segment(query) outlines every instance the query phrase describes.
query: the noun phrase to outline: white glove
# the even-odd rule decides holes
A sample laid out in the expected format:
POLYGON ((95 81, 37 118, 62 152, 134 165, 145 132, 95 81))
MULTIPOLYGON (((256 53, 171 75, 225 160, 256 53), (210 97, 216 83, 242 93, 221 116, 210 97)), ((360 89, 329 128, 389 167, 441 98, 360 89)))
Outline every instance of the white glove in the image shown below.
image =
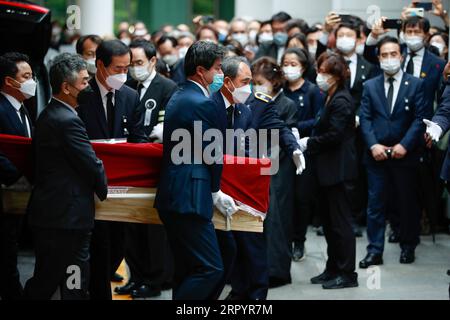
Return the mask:
POLYGON ((300 134, 297 128, 292 128, 292 132, 298 143, 300 140, 300 134))
POLYGON ((227 195, 221 191, 220 190, 216 193, 212 193, 213 202, 214 206, 226 217, 230 217, 238 211, 238 209, 233 198, 227 195))
POLYGON ((437 124, 429 120, 425 119, 423 121, 426 125, 427 127, 426 132, 432 139, 433 140, 437 142, 439 141, 442 135, 443 131, 441 127, 437 124))
POLYGON ((308 143, 309 137, 305 137, 307 138, 302 138, 299 142, 300 150, 301 152, 305 152, 306 151, 308 147, 308 143))
POLYGON ((156 143, 162 143, 163 141, 163 132, 164 124, 162 123, 158 123, 153 129, 150 135, 150 138, 155 140, 156 143))
POLYGON ((360 125, 360 118, 357 114, 355 117, 355 126, 357 129, 360 125))
POLYGON ((19 192, 28 192, 32 190, 32 186, 31 185, 25 176, 21 176, 13 185, 4 188, 7 190, 19 192))
POLYGON ((301 175, 302 173, 306 168, 306 162, 303 154, 301 150, 297 149, 293 154, 293 160, 295 164, 297 169, 296 171, 296 175, 301 175))

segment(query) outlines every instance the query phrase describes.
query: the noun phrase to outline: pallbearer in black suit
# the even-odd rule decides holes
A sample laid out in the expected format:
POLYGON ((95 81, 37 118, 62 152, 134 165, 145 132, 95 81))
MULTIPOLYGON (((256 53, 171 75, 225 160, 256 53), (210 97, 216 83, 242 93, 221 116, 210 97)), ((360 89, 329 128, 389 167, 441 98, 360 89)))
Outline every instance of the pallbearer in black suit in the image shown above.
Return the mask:
MULTIPOLYGON (((23 104, 24 101, 34 95, 36 90, 36 83, 33 79, 33 73, 27 56, 19 53, 8 53, 0 57, 0 134, 20 136, 31 138, 33 129, 32 122, 23 104)), ((0 200, 0 296, 2 300, 13 300, 20 299, 23 293, 23 289, 19 277, 19 273, 17 267, 17 262, 18 240, 23 219, 21 216, 4 213, 0 200)), ((16 183, 18 186, 23 181, 27 184, 26 180, 13 164, 6 157, 1 156, 2 161, 0 165, 2 174, 0 183, 8 186, 16 183)))
MULTIPOLYGON (((125 85, 128 71, 131 61, 131 50, 119 40, 103 41, 96 51, 97 74, 90 82, 90 90, 85 90, 80 93, 78 114, 85 124, 88 135, 91 140, 102 139, 108 139, 127 138, 129 142, 148 142, 143 126, 143 114, 140 104, 139 96, 136 91, 125 85)), ((112 299, 110 281, 124 257, 124 227, 122 223, 112 222, 96 221, 92 238, 91 255, 91 261, 92 273, 90 293, 91 299, 112 299)))
POLYGON ((311 279, 312 284, 322 284, 324 289, 335 289, 358 286, 357 275, 355 271, 356 243, 352 227, 352 216, 350 200, 347 193, 349 185, 357 176, 355 141, 355 110, 353 100, 346 86, 346 81, 349 77, 347 65, 341 55, 324 53, 319 57, 317 83, 321 90, 328 93, 325 106, 318 115, 311 137, 301 139, 300 144, 302 150, 306 150, 310 157, 310 162, 324 198, 328 206, 327 210, 323 210, 321 219, 327 244, 328 258, 325 271, 320 275, 311 279))
MULTIPOLYGON (((159 225, 129 224, 125 225, 125 259, 130 271, 130 280, 125 286, 116 288, 116 294, 131 294, 133 298, 148 298, 160 295, 162 288, 170 286, 173 270, 173 263, 167 238, 164 227, 159 225)), ((131 79, 127 83, 130 87, 137 90, 140 98, 140 107, 144 113, 144 124, 145 134, 151 137, 156 142, 162 143, 163 124, 165 108, 167 103, 177 87, 173 81, 165 78, 156 72, 157 55, 155 47, 150 42, 143 40, 138 40, 131 43, 132 59, 130 70, 131 79)))
POLYGON ((25 295, 27 299, 38 300, 49 300, 59 287, 61 299, 66 300, 88 299, 89 271, 89 252, 91 233, 94 226, 95 211, 94 194, 102 201, 107 198, 107 182, 102 162, 97 158, 91 145, 83 122, 76 114, 77 96, 88 84, 89 77, 85 62, 78 55, 64 54, 56 58, 50 70, 50 79, 53 92, 53 99, 40 116, 37 122, 34 140, 35 166, 35 183, 28 207, 30 221, 33 231, 36 259, 34 274, 25 286, 25 295))

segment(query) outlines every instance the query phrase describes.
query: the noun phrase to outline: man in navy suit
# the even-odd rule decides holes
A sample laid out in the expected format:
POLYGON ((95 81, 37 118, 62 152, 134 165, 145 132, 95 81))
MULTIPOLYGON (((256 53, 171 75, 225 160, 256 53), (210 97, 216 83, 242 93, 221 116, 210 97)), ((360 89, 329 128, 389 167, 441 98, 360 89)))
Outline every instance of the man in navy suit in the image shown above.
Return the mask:
POLYGON ((367 217, 367 231, 369 243, 367 248, 368 254, 360 263, 360 268, 366 268, 372 265, 378 265, 383 263, 382 257, 384 248, 386 205, 388 198, 388 187, 392 186, 396 192, 394 200, 399 211, 400 227, 400 242, 401 250, 400 263, 412 263, 415 259, 415 248, 419 244, 420 222, 421 211, 418 196, 418 177, 416 173, 421 155, 421 146, 424 127, 422 120, 427 115, 427 107, 424 101, 424 86, 422 81, 402 71, 401 66, 403 59, 398 39, 387 37, 378 44, 379 60, 384 74, 366 82, 361 105, 361 127, 368 150, 365 161, 367 169, 369 190, 367 217))
MULTIPOLYGON (((429 36, 430 24, 428 19, 415 16, 406 19, 403 24, 402 29, 404 36, 405 44, 402 48, 403 61, 402 66, 403 71, 416 77, 424 80, 424 99, 426 106, 426 119, 431 119, 434 113, 434 107, 436 99, 440 93, 440 86, 442 82, 442 73, 445 65, 445 61, 432 53, 425 45, 426 40, 429 36)), ((435 181, 433 173, 433 161, 438 161, 432 157, 432 151, 424 151, 418 171, 420 180, 421 200, 422 206, 428 214, 430 218, 437 215, 437 203, 439 202, 437 188, 438 181, 435 181)), ((375 45, 379 37, 387 31, 382 28, 382 24, 383 18, 376 24, 368 38, 365 55, 374 62, 376 61, 376 49, 375 45)), ((399 233, 398 226, 399 222, 398 211, 391 208, 390 218, 389 219, 393 232, 388 240, 391 242, 399 242, 399 233)))
MULTIPOLYGON (((85 124, 88 135, 91 140, 104 139, 114 139, 127 138, 129 142, 136 143, 149 142, 144 132, 143 120, 143 111, 140 107, 140 100, 136 91, 123 84, 127 81, 127 75, 131 60, 131 50, 119 40, 101 42, 96 52, 96 60, 97 72, 95 77, 90 82, 90 90, 83 90, 78 97, 79 103, 78 114, 85 124)), ((122 223, 100 221, 96 221, 92 237, 91 256, 91 280, 90 293, 91 299, 112 300, 110 281, 124 257, 124 227, 122 223)))
POLYGON ((175 271, 173 289, 173 300, 204 300, 210 298, 223 276, 223 265, 212 219, 214 205, 225 215, 230 216, 237 211, 234 200, 219 190, 223 165, 223 156, 222 145, 215 149, 215 153, 210 155, 216 160, 204 158, 204 154, 210 143, 203 141, 204 133, 213 131, 220 135, 224 135, 215 103, 209 98, 210 94, 219 91, 223 84, 223 73, 221 69, 223 50, 215 43, 199 41, 188 50, 185 60, 185 72, 188 79, 172 97, 166 108, 163 141, 164 146, 163 165, 155 203, 166 230, 175 260, 175 271))
MULTIPOLYGON (((32 137, 33 127, 31 119, 22 103, 27 99, 35 95, 36 83, 33 79, 33 73, 29 63, 29 58, 25 55, 14 52, 0 56, 0 134, 20 136, 30 138, 32 137)), ((0 198, 0 297, 4 300, 15 300, 20 299, 23 293, 23 289, 20 282, 17 264, 18 240, 23 220, 21 216, 3 213, 0 198)), ((1 183, 9 186, 17 182, 23 176, 11 162, 5 156, 0 155, 1 162, 0 163, 2 175, 0 181, 1 183)))

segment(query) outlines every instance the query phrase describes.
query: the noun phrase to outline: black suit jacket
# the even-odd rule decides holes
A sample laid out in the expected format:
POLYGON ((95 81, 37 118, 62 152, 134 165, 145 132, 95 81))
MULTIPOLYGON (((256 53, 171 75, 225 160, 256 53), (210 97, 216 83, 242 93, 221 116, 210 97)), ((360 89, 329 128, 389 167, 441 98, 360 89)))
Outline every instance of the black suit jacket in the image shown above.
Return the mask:
POLYGON ((262 57, 266 56, 271 57, 277 61, 278 55, 278 50, 279 48, 275 43, 271 42, 272 43, 262 44, 260 45, 259 49, 256 54, 254 60, 256 60, 262 57))
MULTIPOLYGON (((144 131, 147 136, 150 135, 154 127, 159 123, 163 122, 165 108, 172 95, 176 91, 177 87, 176 83, 171 80, 164 77, 157 73, 155 77, 148 88, 144 96, 140 102, 139 108, 140 107, 145 119, 145 113, 147 108, 152 109, 151 114, 151 118, 150 125, 144 127, 144 131)), ((131 79, 126 84, 137 91, 139 83, 135 80, 131 79)))
POLYGON ((35 227, 80 230, 88 230, 94 227, 95 212, 94 193, 102 200, 106 199, 107 193, 107 183, 102 161, 97 158, 88 137, 83 121, 67 106, 53 99, 48 106, 41 114, 37 122, 33 146, 36 161, 35 182, 28 208, 28 212, 30 216, 30 224, 35 227))
POLYGON ((340 89, 331 98, 327 105, 325 105, 319 113, 311 136, 308 142, 308 147, 307 154, 311 156, 319 182, 323 186, 332 186, 347 181, 351 181, 357 177, 357 158, 355 144, 355 110, 352 97, 347 89, 340 89))
MULTIPOLYGON (((0 93, 0 134, 19 136, 25 137, 26 135, 24 127, 19 118, 16 111, 13 106, 6 98, 3 94, 0 93)), ((7 159, 5 155, 0 152, 0 183, 7 185, 10 185, 16 182, 20 177, 22 175, 17 169, 12 162, 7 159)), ((33 131, 31 119, 27 112, 26 113, 31 130, 31 134, 33 134, 33 131)))
POLYGON ((105 110, 98 85, 94 77, 90 82, 90 89, 80 92, 78 100, 79 102, 78 114, 85 124, 88 135, 91 140, 106 139, 113 139, 128 138, 128 142, 133 142, 140 143, 149 141, 145 135, 143 125, 143 115, 142 110, 139 106, 140 104, 139 97, 136 91, 125 85, 119 90, 115 90, 115 101, 114 105, 115 111, 115 116, 114 133, 111 137, 108 127, 105 110))
POLYGON ((357 63, 356 73, 355 80, 353 85, 354 86, 350 88, 350 92, 353 97, 354 103, 357 110, 356 112, 358 115, 361 102, 362 94, 364 89, 363 84, 368 80, 372 78, 376 75, 375 67, 361 56, 358 54, 357 63))

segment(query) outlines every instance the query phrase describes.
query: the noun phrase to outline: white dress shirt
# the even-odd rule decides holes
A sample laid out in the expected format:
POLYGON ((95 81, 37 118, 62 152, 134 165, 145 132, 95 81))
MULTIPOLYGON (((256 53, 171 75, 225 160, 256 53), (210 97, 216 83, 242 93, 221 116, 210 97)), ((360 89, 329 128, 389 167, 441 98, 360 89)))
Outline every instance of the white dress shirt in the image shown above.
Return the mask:
POLYGON ((281 64, 281 60, 284 53, 286 49, 283 45, 282 47, 279 47, 277 53, 277 63, 280 64, 281 64))
POLYGON ((95 79, 99 88, 102 100, 105 113, 106 119, 108 119, 107 102, 107 96, 109 92, 111 92, 113 93, 112 102, 114 106, 115 104, 115 90, 113 89, 110 91, 107 90, 100 82, 97 77, 96 75, 95 78, 95 79))
POLYGON ((209 98, 210 97, 209 93, 202 85, 195 81, 191 80, 188 80, 191 82, 197 85, 202 91, 205 96, 209 98))
POLYGON ((138 84, 138 89, 140 84, 141 85, 142 83, 143 88, 142 88, 140 96, 140 100, 142 100, 144 97, 149 87, 156 76, 157 73, 156 70, 153 70, 153 71, 149 77, 148 79, 143 82, 138 84))
MULTIPOLYGON (((5 97, 11 104, 14 108, 16 112, 20 122, 22 123, 22 119, 21 117, 20 110, 23 105, 21 102, 20 102, 14 97, 10 95, 3 92, 1 92, 5 97)), ((29 134, 30 136, 31 130, 30 125, 28 117, 25 117, 26 122, 26 126, 29 134)))
MULTIPOLYGON (((394 90, 393 100, 391 114, 392 114, 394 108, 398 97, 398 95, 403 77, 403 73, 401 70, 395 75, 391 77, 396 81, 393 82, 394 90)), ((391 76, 385 74, 384 78, 385 78, 384 84, 385 88, 385 96, 387 97, 388 95, 390 84, 388 80, 391 76)))
MULTIPOLYGON (((421 77, 421 72, 423 60, 425 52, 425 47, 415 53, 416 54, 413 59, 414 67, 414 77, 419 78, 421 77)), ((405 73, 409 62, 411 58, 410 53, 411 52, 408 47, 408 54, 405 60, 404 68, 403 70, 405 73)))
POLYGON ((234 119, 235 109, 235 105, 229 102, 227 98, 221 93, 222 96, 225 104, 225 110, 227 111, 230 106, 233 106, 233 112, 232 123, 234 127, 234 119))
POLYGON ((350 88, 353 88, 355 82, 357 70, 358 55, 355 53, 353 55, 349 57, 345 57, 345 60, 350 62, 349 65, 351 76, 350 88))

